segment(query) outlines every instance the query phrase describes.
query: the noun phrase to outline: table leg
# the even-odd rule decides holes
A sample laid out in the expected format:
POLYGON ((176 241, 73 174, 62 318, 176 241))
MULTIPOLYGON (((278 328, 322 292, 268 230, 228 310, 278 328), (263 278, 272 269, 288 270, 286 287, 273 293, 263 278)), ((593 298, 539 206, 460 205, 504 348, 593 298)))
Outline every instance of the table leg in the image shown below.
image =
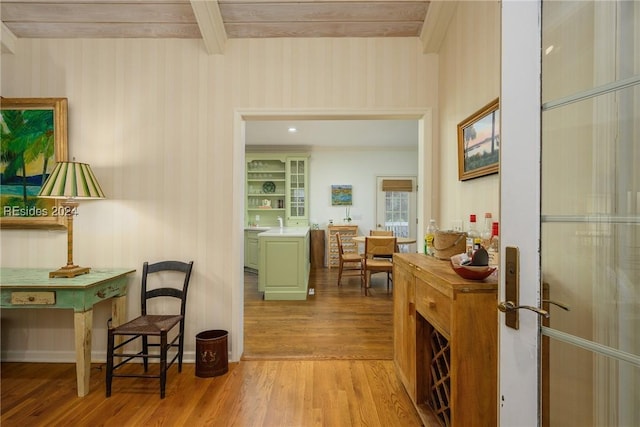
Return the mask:
MULTIPOLYGON (((126 322, 127 318, 126 313, 127 306, 126 304, 127 300, 126 295, 112 298, 112 314, 111 318, 113 327, 116 327, 126 322)), ((117 346, 122 343, 125 337, 120 335, 116 335, 114 344, 117 346)), ((116 365, 122 359, 118 357, 113 359, 116 365)))
POLYGON ((126 321, 126 308, 127 308, 126 304, 127 298, 126 300, 126 295, 112 298, 112 322, 113 326, 118 326, 122 324, 126 321))
POLYGON ((88 310, 84 312, 74 312, 74 319, 75 344, 76 354, 76 364, 77 386, 77 392, 79 397, 83 397, 89 393, 91 361, 92 325, 92 310, 88 310))

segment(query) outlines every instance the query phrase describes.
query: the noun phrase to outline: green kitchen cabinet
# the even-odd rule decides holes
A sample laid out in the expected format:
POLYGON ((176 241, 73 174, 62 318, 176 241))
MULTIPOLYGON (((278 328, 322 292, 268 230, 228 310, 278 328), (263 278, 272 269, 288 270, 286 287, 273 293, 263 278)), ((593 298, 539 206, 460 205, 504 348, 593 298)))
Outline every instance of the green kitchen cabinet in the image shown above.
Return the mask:
POLYGON ((285 226, 308 226, 309 222, 308 215, 308 155, 304 154, 278 153, 247 153, 245 172, 246 177, 245 190, 245 226, 252 227, 272 227, 279 226, 279 217, 285 226))
POLYGON ((252 270, 258 273, 259 269, 259 245, 258 234, 262 232, 267 230, 267 228, 263 228, 259 229, 258 228, 254 229, 245 229, 244 248, 244 267, 252 270))

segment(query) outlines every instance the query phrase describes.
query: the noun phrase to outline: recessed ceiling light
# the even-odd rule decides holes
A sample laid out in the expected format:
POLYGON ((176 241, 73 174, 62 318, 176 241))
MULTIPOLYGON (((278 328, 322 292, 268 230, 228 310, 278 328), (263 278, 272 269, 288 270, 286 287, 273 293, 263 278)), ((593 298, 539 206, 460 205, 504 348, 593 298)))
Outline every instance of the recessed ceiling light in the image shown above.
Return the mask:
POLYGON ((289 127, 288 130, 289 133, 295 133, 297 132, 297 128, 293 127, 289 127))

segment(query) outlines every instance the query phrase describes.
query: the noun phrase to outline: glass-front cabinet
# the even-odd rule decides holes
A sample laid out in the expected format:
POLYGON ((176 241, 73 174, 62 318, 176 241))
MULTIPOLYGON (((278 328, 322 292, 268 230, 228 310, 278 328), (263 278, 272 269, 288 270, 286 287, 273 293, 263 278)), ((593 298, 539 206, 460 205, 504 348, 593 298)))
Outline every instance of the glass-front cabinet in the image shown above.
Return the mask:
POLYGON ((307 226, 309 222, 308 217, 308 176, 307 167, 308 157, 289 157, 287 160, 287 193, 286 197, 287 213, 286 222, 288 226, 307 226))
POLYGON ((308 225, 308 170, 307 166, 308 156, 273 153, 267 153, 251 154, 247 153, 246 157, 245 214, 245 224, 249 227, 273 227, 279 225, 279 218, 283 219, 283 225, 289 226, 308 225))

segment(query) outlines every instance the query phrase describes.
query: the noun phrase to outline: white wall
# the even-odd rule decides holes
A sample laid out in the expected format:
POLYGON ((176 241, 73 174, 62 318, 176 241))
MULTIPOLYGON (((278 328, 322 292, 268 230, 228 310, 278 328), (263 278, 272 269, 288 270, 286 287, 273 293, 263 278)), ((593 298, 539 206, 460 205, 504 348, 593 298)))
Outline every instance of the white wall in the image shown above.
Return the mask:
MULTIPOLYGON (((67 97, 69 101, 69 156, 91 164, 108 198, 81 204, 74 226, 74 261, 80 265, 96 267, 131 267, 139 270, 130 282, 129 313, 139 313, 137 289, 142 262, 173 258, 195 261, 187 318, 186 335, 194 337, 197 332, 212 328, 228 330, 232 361, 241 356, 243 301, 242 251, 243 137, 238 133, 238 111, 305 111, 326 112, 425 111, 437 108, 437 57, 423 54, 418 38, 363 39, 305 39, 229 40, 225 55, 207 55, 200 41, 129 39, 105 40, 19 39, 14 54, 1 54, 1 95, 5 97, 67 97)), ((2 357, 6 360, 74 360, 71 312, 50 310, 2 311, 2 357)), ((40 230, 1 230, 2 267, 59 267, 66 262, 66 234, 40 230)), ((101 304, 94 312, 94 360, 104 359, 109 304, 101 304)), ((187 341, 186 357, 192 357, 195 339, 187 341)))
POLYGON ((348 184, 353 186, 353 206, 349 209, 354 224, 359 225, 359 234, 368 234, 370 229, 375 229, 376 199, 377 194, 376 181, 376 176, 417 176, 418 167, 417 146, 415 149, 387 150, 319 151, 312 152, 310 158, 310 219, 318 223, 322 229, 326 229, 329 219, 333 219, 335 224, 341 223, 345 215, 345 208, 331 206, 331 198, 330 193, 332 184, 348 184))

